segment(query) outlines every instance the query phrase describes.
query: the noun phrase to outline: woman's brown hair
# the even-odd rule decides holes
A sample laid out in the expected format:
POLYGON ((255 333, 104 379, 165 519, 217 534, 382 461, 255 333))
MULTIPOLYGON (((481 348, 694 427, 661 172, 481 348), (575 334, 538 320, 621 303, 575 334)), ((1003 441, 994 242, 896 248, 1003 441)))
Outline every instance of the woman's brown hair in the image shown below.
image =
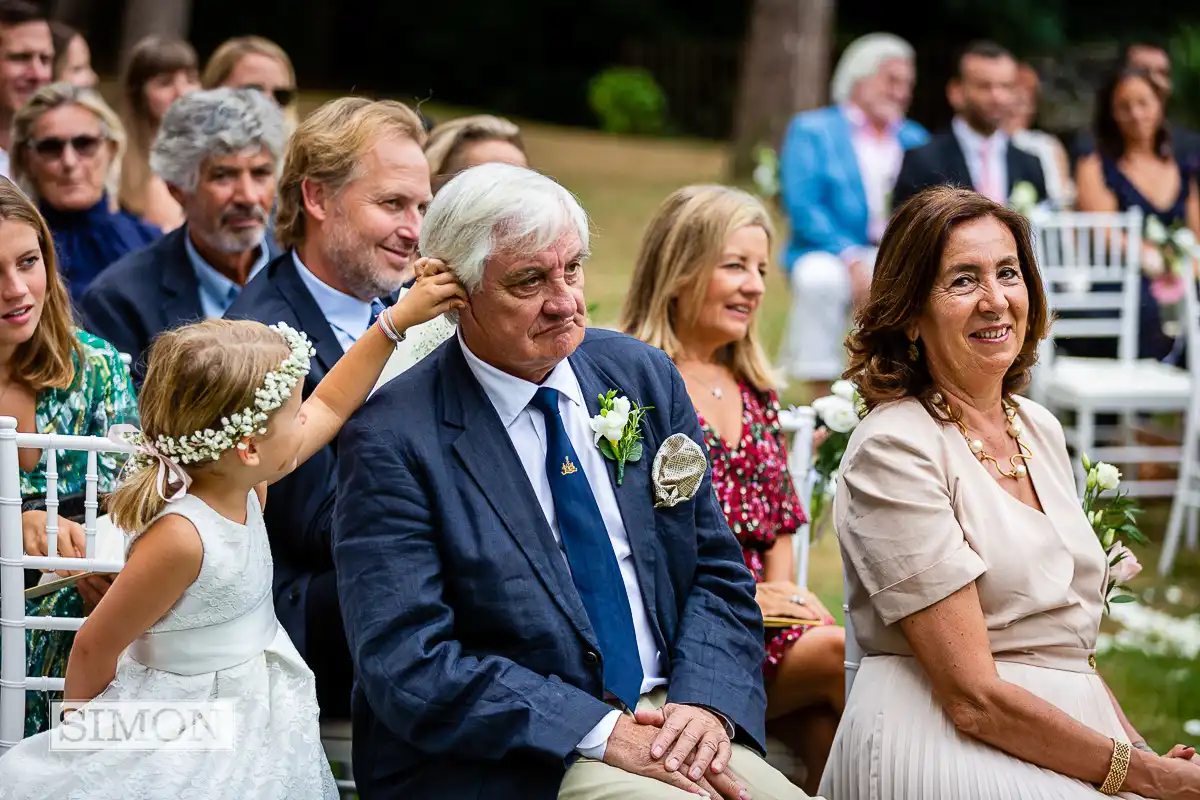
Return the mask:
POLYGON ((526 150, 517 125, 506 119, 490 115, 474 115, 449 121, 433 127, 425 147, 425 154, 429 164, 434 193, 463 169, 463 154, 467 144, 484 141, 502 141, 510 144, 526 155, 526 150))
MULTIPOLYGON (((213 319, 168 331, 157 337, 149 352, 146 377, 139 395, 139 416, 144 437, 153 442, 160 436, 179 438, 210 428, 221 429, 221 419, 255 405, 256 393, 263 388, 265 374, 280 367, 291 351, 280 333, 259 322, 213 319)), ((134 470, 131 465, 108 502, 109 513, 117 527, 131 533, 141 533, 166 505, 158 490, 157 465, 134 470)), ((188 473, 210 468, 214 462, 183 466, 188 473)))
MULTIPOLYGON (((623 331, 666 352, 674 360, 682 350, 674 327, 680 322, 694 323, 714 271, 719 264, 725 243, 733 233, 745 227, 758 226, 766 232, 769 245, 775 238, 769 213, 757 198, 739 189, 716 185, 695 185, 679 189, 665 200, 653 217, 643 237, 631 285, 625 300, 620 326, 623 331), (679 320, 681 297, 691 319, 679 320)), ((777 383, 759 341, 756 314, 744 339, 723 347, 717 359, 730 368, 738 378, 748 382, 761 392, 775 388, 777 383)))
POLYGON ((957 226, 984 217, 993 217, 1009 229, 1015 240, 1020 268, 1029 299, 1026 332, 1022 348, 1003 378, 1002 395, 1009 398, 1027 385, 1041 340, 1047 336, 1050 320, 1044 288, 1033 247, 1031 230, 1025 216, 970 190, 941 186, 924 190, 903 204, 889 223, 878 252, 868 301, 856 316, 855 329, 848 338, 849 366, 842 377, 855 383, 867 409, 908 397, 917 397, 936 417, 941 418, 928 399, 935 389, 923 348, 919 347, 917 360, 910 361, 908 331, 927 308, 950 234, 957 226))
POLYGON ((10 365, 12 377, 36 393, 48 388, 69 389, 74 385, 83 357, 72 316, 70 298, 59 273, 52 237, 44 218, 28 198, 9 180, 3 178, 0 182, 0 220, 26 224, 35 231, 46 275, 46 287, 41 316, 31 338, 17 346, 10 365))

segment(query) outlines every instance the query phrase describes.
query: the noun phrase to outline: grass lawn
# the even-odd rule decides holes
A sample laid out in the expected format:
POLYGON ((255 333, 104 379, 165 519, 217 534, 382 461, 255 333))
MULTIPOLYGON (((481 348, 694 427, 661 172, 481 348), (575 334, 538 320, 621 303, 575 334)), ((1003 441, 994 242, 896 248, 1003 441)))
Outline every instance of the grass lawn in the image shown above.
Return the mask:
MULTIPOLYGON (((578 195, 594 221, 593 256, 587 267, 589 302, 597 304, 595 319, 602 326, 616 323, 644 228, 656 207, 669 193, 686 184, 724 181, 728 159, 724 146, 708 142, 644 140, 609 136, 589 131, 523 123, 523 133, 532 165, 560 181, 578 195)), ((1160 753, 1176 742, 1196 741, 1183 732, 1183 722, 1200 718, 1200 665, 1193 661, 1125 652, 1112 652, 1100 657, 1100 669, 1135 725, 1160 753)), ((830 535, 815 545, 810 570, 810 586, 840 618, 842 585, 840 558, 835 540, 830 535)), ((769 277, 761 324, 768 353, 775 354, 782 335, 789 295, 782 273, 776 269, 769 277)), ((1200 610, 1200 556, 1185 551, 1179 558, 1172 582, 1183 590, 1182 601, 1168 609, 1180 617, 1200 610)), ((1147 570, 1135 582, 1135 590, 1167 586, 1156 576, 1157 547, 1138 554, 1147 570)), ((1152 540, 1161 540, 1168 508, 1162 503, 1149 509, 1143 527, 1152 540)), ((445 120, 462 113, 461 109, 429 108, 434 119, 445 120)), ((797 391, 784 389, 785 402, 807 401, 797 391)))

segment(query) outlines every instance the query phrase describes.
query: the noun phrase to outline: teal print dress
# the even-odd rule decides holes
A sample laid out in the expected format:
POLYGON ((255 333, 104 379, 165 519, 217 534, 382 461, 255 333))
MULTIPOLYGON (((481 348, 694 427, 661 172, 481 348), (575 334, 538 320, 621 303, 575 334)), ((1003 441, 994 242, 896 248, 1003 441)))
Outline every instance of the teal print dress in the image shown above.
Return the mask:
MULTIPOLYGON (((115 348, 107 342, 83 331, 76 331, 83 356, 82 370, 76 357, 76 380, 70 389, 47 389, 38 394, 34 419, 38 432, 65 435, 104 436, 113 424, 137 422, 136 400, 130 374, 115 348)), ((27 674, 36 677, 64 677, 74 632, 31 630, 27 632, 27 674)), ((32 616, 74 617, 83 616, 83 602, 76 588, 66 588, 45 597, 26 601, 26 614, 32 616)), ((85 490, 87 453, 80 451, 58 451, 58 496, 82 495, 85 490)), ((26 692, 25 736, 31 736, 48 728, 49 703, 58 693, 26 692)), ((123 460, 119 455, 98 453, 98 490, 101 495, 114 489, 123 460)), ((35 469, 21 475, 22 498, 43 496, 46 489, 46 456, 44 452, 35 469)))

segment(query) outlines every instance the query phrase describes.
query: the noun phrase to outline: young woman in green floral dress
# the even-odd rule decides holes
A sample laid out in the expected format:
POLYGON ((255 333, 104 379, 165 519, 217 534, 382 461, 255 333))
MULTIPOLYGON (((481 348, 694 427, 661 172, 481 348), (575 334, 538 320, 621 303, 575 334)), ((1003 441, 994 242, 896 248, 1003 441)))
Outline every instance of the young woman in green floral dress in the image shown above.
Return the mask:
MULTIPOLYGON (((0 415, 16 417, 19 431, 71 435, 105 435, 112 424, 136 421, 136 405, 129 371, 112 345, 74 327, 68 292, 59 275, 50 232, 36 208, 8 180, 0 180, 0 415)), ((87 453, 61 450, 57 460, 59 507, 60 521, 59 552, 64 555, 82 555, 83 531, 70 517, 82 518, 87 453)), ((42 451, 22 449, 20 455, 24 542, 27 554, 46 554, 45 524, 46 458, 42 451)), ((88 576, 76 585, 26 603, 27 616, 80 616, 93 608, 110 581, 102 576, 88 576)), ((29 631, 27 635, 27 671, 30 676, 63 677, 74 633, 66 631, 29 631)), ((49 692, 28 692, 27 697, 25 735, 31 735, 48 727, 49 692)), ((98 456, 99 492, 103 494, 112 490, 121 464, 112 454, 98 456)))

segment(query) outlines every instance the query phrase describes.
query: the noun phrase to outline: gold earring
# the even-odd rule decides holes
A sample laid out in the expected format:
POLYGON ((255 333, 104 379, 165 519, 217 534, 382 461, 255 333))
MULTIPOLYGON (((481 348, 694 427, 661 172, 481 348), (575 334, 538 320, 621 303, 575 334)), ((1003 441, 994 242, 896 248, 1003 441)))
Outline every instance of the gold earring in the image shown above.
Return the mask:
POLYGON ((916 344, 916 340, 913 340, 909 343, 907 352, 908 360, 915 363, 919 359, 920 355, 918 348, 916 344))

